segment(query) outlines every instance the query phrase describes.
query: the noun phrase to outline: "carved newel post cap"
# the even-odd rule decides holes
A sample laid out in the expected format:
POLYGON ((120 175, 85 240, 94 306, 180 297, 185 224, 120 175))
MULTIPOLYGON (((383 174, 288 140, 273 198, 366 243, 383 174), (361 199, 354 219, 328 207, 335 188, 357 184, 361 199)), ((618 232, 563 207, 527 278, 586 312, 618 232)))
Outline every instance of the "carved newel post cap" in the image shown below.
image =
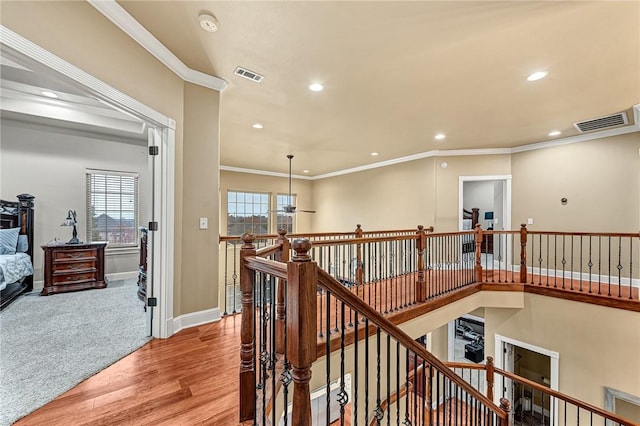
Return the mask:
POLYGON ((251 233, 246 233, 242 234, 241 238, 244 244, 241 248, 245 248, 250 249, 254 248, 253 244, 251 244, 255 241, 256 237, 255 234, 251 233))
POLYGON ((519 226, 521 226, 521 228, 526 228, 527 225, 523 223, 519 226))
POLYGON ((292 260, 295 262, 299 262, 310 261, 312 256, 308 253, 311 248, 311 243, 308 239, 304 238, 295 238, 292 243, 292 247, 295 253, 292 260))
POLYGON ((511 411, 510 410, 510 401, 506 398, 500 398, 500 408, 507 412, 511 411))
POLYGON ((422 232, 424 230, 424 226, 422 225, 418 225, 418 227, 417 227, 419 232, 422 232))
POLYGON ((284 238, 287 233, 287 230, 285 228, 281 228, 278 230, 279 238, 284 238))
POLYGON ((489 356, 488 356, 486 360, 486 363, 487 365, 495 363, 494 362, 494 361, 493 357, 489 356))
POLYGON ((358 224, 356 225, 357 229, 361 229, 361 224, 358 224))

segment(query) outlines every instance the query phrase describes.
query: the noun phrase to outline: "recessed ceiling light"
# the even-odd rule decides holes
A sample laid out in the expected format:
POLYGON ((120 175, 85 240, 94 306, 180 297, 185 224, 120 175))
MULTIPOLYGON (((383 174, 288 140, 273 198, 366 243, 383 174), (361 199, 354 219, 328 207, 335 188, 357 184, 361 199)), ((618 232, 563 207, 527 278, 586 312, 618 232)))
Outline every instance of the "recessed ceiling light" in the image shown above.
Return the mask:
POLYGON ((556 130, 551 132, 548 135, 552 137, 560 135, 562 132, 556 130))
POLYGON ((547 73, 548 72, 542 71, 537 71, 539 72, 535 72, 529 75, 527 78, 528 81, 536 81, 546 77, 547 73))
POLYGON ((217 19, 211 14, 207 12, 202 12, 198 17, 201 28, 208 32, 213 32, 217 31, 219 23, 217 19))
POLYGON ((435 139, 440 140, 445 139, 446 135, 442 133, 439 133, 435 135, 435 139))
POLYGON ((309 89, 312 91, 317 92, 319 92, 323 90, 323 85, 319 83, 313 83, 309 85, 309 89))
POLYGON ((303 173, 309 173, 309 170, 303 170, 303 173))
POLYGON ((43 95, 50 98, 58 98, 58 95, 50 91, 43 91, 42 94, 43 95))
POLYGON ((263 127, 263 125, 259 123, 256 123, 252 125, 253 128, 258 129, 262 129, 263 127))
POLYGON ((370 155, 373 156, 377 156, 379 155, 378 152, 371 152, 370 155))

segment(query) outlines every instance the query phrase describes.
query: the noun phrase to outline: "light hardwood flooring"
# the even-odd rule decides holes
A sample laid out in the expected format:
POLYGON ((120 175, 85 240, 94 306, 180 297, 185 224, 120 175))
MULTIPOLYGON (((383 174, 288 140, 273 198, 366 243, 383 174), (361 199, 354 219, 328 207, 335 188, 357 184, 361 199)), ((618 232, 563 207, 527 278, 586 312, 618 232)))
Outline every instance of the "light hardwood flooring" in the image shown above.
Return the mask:
POLYGON ((240 316, 228 316, 218 322, 184 330, 165 340, 156 339, 114 364, 17 422, 15 426, 34 425, 42 426, 49 425, 155 425, 187 426, 194 425, 214 425, 219 426, 238 425, 238 408, 239 394, 238 385, 240 333, 240 316))

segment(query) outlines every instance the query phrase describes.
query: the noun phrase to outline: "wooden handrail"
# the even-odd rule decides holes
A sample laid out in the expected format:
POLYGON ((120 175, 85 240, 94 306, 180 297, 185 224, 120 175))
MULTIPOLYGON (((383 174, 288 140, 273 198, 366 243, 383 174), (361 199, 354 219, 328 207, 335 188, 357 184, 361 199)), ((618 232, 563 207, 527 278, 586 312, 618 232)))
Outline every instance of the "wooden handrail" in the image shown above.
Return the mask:
POLYGON ((287 279, 287 269, 286 264, 277 261, 255 257, 248 257, 243 260, 245 264, 250 270, 263 272, 274 276, 280 278, 287 279))
POLYGON ((364 301, 358 298, 326 272, 318 268, 318 283, 338 299, 354 310, 360 313, 371 322, 391 336, 404 347, 410 350, 445 376, 451 381, 468 393, 473 396, 501 419, 506 421, 507 418, 504 412, 494 405, 494 403, 475 389, 451 370, 441 361, 415 341, 408 335, 372 308, 364 301))

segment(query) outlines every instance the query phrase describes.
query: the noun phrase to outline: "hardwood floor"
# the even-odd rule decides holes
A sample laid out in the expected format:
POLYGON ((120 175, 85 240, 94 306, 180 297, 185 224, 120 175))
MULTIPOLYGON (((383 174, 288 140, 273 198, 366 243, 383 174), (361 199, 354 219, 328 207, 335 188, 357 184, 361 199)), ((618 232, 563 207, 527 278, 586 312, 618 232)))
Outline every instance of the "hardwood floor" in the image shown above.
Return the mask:
POLYGON ((155 339, 140 349, 85 381, 48 404, 17 422, 15 426, 32 425, 44 426, 49 425, 215 425, 219 426, 238 425, 238 389, 240 316, 229 316, 218 322, 184 330, 166 340, 155 339))

